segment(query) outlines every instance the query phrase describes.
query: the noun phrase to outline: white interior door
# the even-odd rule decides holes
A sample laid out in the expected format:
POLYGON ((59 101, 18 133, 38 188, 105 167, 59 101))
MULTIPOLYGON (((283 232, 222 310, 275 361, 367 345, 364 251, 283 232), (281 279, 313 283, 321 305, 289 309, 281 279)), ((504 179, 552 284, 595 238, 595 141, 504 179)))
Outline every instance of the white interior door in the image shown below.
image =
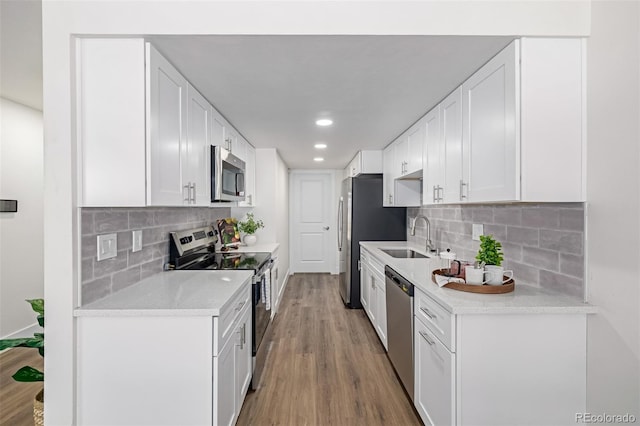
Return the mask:
POLYGON ((320 172, 292 171, 291 176, 291 191, 290 195, 291 213, 291 269, 292 273, 301 272, 332 272, 334 262, 336 217, 333 211, 333 171, 320 172))

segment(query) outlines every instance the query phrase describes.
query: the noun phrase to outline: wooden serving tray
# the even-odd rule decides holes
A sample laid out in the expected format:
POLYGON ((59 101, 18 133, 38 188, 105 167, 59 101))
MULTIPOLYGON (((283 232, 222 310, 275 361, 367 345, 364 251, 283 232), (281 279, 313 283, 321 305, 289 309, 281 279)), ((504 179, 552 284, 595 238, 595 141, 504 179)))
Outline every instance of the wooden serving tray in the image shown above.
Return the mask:
MULTIPOLYGON (((513 292, 515 287, 515 282, 513 279, 509 279, 504 285, 479 285, 456 283, 451 282, 444 285, 443 287, 461 291, 485 294, 500 294, 513 292)), ((445 269, 437 269, 432 272, 432 281, 437 284, 435 276, 437 275, 446 276, 445 269)), ((505 280, 508 277, 504 276, 505 280)))

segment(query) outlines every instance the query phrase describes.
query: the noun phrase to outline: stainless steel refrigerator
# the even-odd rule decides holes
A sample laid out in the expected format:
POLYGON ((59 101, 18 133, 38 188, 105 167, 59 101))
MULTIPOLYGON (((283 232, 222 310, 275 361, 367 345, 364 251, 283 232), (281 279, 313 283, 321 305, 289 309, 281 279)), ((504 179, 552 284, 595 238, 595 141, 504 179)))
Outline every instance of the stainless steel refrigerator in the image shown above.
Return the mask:
POLYGON ((338 205, 338 248, 340 255, 340 263, 339 286, 341 297, 347 307, 354 308, 361 308, 360 295, 360 272, 358 268, 358 261, 360 257, 360 241, 406 241, 406 207, 383 207, 383 180, 381 174, 367 174, 352 178, 346 178, 342 183, 341 194, 338 205))

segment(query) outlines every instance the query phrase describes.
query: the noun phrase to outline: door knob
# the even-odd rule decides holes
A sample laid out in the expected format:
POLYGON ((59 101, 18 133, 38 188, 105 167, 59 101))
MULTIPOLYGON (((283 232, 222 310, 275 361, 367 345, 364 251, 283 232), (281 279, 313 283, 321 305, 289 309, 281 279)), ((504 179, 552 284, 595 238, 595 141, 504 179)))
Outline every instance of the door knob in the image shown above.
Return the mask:
POLYGON ((326 226, 322 229, 327 230, 331 229, 330 228, 329 226, 326 226))

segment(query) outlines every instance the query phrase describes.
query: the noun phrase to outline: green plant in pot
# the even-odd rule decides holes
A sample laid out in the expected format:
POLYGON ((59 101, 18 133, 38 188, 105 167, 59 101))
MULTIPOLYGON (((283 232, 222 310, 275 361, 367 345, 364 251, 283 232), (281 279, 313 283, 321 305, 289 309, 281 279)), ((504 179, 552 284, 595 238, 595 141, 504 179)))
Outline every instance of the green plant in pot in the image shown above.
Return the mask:
POLYGON ((262 220, 256 220, 253 213, 247 213, 246 220, 238 222, 238 227, 239 231, 245 234, 243 241, 247 246, 251 246, 255 244, 258 238, 254 235, 257 230, 263 228, 264 224, 262 220))
MULTIPOLYGON (((23 347, 36 348, 40 355, 44 357, 44 333, 34 333, 34 337, 24 338, 4 339, 0 340, 0 351, 10 348, 23 347)), ((30 366, 24 366, 17 371, 12 377, 15 381, 22 382, 37 382, 44 381, 44 373, 30 366)), ((44 425, 43 400, 43 389, 35 396, 34 405, 34 421, 36 425, 44 425)), ((44 327, 44 299, 32 299, 27 301, 37 314, 37 320, 40 327, 44 327)))
POLYGON ((480 236, 480 247, 476 257, 476 259, 482 268, 483 266, 487 277, 486 283, 490 285, 500 285, 504 284, 513 278, 513 270, 505 271, 501 264, 504 259, 502 251, 502 245, 490 235, 487 236, 480 236), (505 274, 510 277, 505 280, 505 274))

